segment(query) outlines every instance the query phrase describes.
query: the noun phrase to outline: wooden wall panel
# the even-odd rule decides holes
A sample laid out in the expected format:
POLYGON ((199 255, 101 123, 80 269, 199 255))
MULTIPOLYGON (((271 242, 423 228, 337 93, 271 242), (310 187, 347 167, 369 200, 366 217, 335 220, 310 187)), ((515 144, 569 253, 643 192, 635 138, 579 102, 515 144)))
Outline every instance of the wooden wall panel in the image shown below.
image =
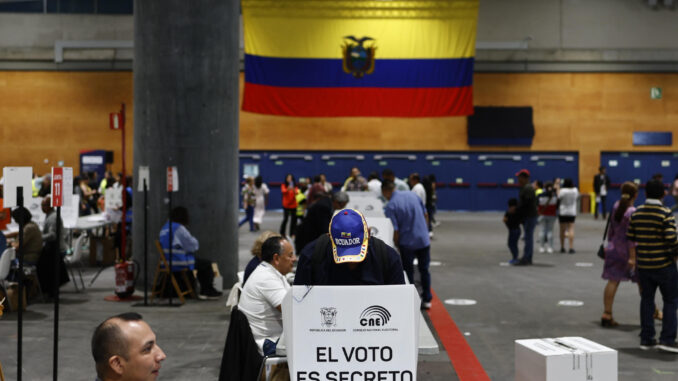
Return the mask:
MULTIPOLYGON (((578 151, 580 155, 580 182, 583 191, 589 191, 603 150, 628 151, 678 150, 678 136, 671 147, 632 147, 632 131, 672 131, 678 135, 678 74, 560 73, 526 74, 482 73, 474 75, 474 104, 481 106, 533 106, 536 134, 531 151, 578 151), (652 86, 663 87, 664 100, 651 100, 649 93, 652 86)), ((122 100, 128 104, 127 157, 131 166, 132 155, 133 101, 132 72, 0 72, 0 165, 33 165, 38 173, 45 173, 56 160, 64 160, 67 165, 78 168, 78 152, 83 149, 109 149, 116 153, 115 171, 120 169, 120 133, 108 130, 108 113, 117 110, 122 100), (49 164, 42 163, 45 158, 50 160, 49 164)), ((468 150, 466 135, 466 119, 461 117, 439 118, 300 118, 262 115, 240 112, 240 149, 252 150, 468 150)), ((515 150, 524 148, 510 147, 474 147, 479 150, 515 150)))
POLYGON ((42 174, 49 172, 51 166, 56 166, 58 161, 63 160, 65 166, 72 166, 75 172, 79 173, 79 154, 80 150, 95 149, 113 150, 116 162, 112 169, 121 170, 121 132, 109 129, 108 113, 119 110, 121 101, 127 104, 128 129, 126 135, 128 171, 132 168, 133 116, 133 101, 132 74, 128 72, 18 72, 0 71, 0 166, 17 165, 33 166, 35 173, 42 174))

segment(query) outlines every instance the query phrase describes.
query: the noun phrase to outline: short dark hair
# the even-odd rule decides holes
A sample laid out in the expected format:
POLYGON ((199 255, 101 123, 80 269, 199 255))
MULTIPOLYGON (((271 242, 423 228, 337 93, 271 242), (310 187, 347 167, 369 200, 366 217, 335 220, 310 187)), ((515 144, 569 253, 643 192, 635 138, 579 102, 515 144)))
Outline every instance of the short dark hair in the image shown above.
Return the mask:
POLYGON ((387 168, 382 171, 382 177, 388 177, 393 176, 395 175, 393 171, 391 169, 387 168))
POLYGON ((98 325, 93 334, 91 342, 91 348, 98 376, 102 378, 108 369, 108 361, 113 355, 118 355, 128 360, 129 349, 124 334, 115 320, 130 321, 139 321, 143 320, 142 316, 135 312, 127 312, 109 318, 98 325))
POLYGON ((395 185, 393 181, 389 180, 383 180, 382 183, 381 187, 382 191, 387 190, 385 191, 390 191, 394 189, 395 189, 395 185))
POLYGON ((282 241, 286 238, 279 236, 275 236, 269 238, 263 243, 261 251, 261 260, 269 263, 272 261, 274 254, 282 255, 283 247, 283 243, 282 241))
POLYGON ((563 188, 570 188, 574 187, 573 180, 570 178, 565 178, 563 182, 563 188))
POLYGON ((511 198, 508 200, 508 204, 509 208, 511 206, 517 206, 518 204, 518 200, 515 198, 511 198))
POLYGON ((597 169, 600 171, 604 170, 605 169, 607 168, 605 166, 601 166, 597 169))
POLYGON ((419 174, 415 172, 410 175, 411 179, 415 180, 419 182, 420 180, 420 176, 419 174))
POLYGON ((183 225, 188 225, 189 221, 189 218, 188 211, 185 207, 181 206, 180 206, 173 208, 170 215, 173 222, 175 222, 179 223, 183 225))
POLYGON ((661 199, 664 195, 665 189, 664 185, 661 181, 656 179, 652 179, 647 182, 645 188, 646 197, 654 199, 661 199))
POLYGON ((379 179, 378 173, 376 171, 372 171, 372 173, 371 171, 368 177, 368 180, 377 179, 379 179))

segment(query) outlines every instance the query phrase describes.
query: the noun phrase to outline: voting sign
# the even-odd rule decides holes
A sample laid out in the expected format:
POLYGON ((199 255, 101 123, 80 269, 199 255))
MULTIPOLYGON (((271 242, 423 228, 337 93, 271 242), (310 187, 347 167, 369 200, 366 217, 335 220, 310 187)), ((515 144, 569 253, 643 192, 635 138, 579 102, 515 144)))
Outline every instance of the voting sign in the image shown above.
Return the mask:
POLYGON ((378 217, 366 216, 365 218, 368 225, 369 232, 370 236, 375 237, 380 239, 393 248, 396 249, 394 242, 394 228, 392 222, 389 218, 385 217, 378 217))
POLYGON ((148 166, 139 166, 138 171, 137 189, 140 193, 144 191, 144 182, 145 180, 147 190, 150 190, 150 170, 148 166))
POLYGON ((71 195, 73 191, 73 173, 71 167, 52 167, 52 189, 51 206, 54 207, 69 206, 72 199, 71 195))
POLYGON ((291 381, 330 381, 351 380, 355 381, 378 380, 411 381, 416 379, 420 299, 413 285, 391 285, 381 286, 293 286, 287 294, 282 305, 284 337, 291 381))
POLYGON ((176 166, 169 166, 171 167, 167 167, 167 192, 176 192, 179 190, 179 186, 178 171, 176 166))

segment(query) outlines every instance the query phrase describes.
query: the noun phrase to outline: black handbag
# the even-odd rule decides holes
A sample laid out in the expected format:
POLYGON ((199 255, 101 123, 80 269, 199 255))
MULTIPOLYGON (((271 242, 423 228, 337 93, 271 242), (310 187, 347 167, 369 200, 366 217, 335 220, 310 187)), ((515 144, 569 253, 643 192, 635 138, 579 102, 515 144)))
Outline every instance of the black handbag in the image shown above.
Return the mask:
POLYGON ((597 255, 599 258, 604 259, 605 257, 605 242, 607 235, 610 223, 610 218, 611 220, 612 213, 611 212, 608 216, 608 220, 607 221, 606 226, 602 240, 602 242, 598 250, 597 255))

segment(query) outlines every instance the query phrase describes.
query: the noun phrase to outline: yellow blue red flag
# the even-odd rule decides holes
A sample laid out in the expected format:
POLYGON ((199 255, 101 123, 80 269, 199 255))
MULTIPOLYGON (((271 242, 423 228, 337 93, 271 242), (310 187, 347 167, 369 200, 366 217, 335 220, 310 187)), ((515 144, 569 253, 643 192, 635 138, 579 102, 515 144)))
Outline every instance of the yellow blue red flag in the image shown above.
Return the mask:
POLYGON ((478 6, 478 0, 374 0, 242 0, 245 42, 245 82, 243 110, 267 114, 298 116, 387 116, 410 117, 468 115, 473 114, 472 85, 478 6))

